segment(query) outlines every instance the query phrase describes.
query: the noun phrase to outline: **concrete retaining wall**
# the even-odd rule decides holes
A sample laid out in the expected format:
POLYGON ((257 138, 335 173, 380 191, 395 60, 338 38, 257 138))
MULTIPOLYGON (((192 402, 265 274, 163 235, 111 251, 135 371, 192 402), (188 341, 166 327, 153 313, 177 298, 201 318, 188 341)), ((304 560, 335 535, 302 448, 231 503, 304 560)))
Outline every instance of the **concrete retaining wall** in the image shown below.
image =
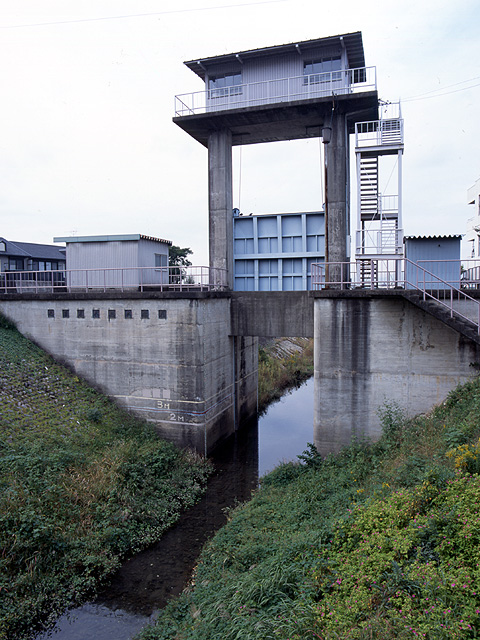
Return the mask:
POLYGON ((257 340, 252 338, 235 339, 230 336, 230 302, 229 298, 177 299, 89 299, 83 295, 83 299, 44 300, 40 299, 0 301, 0 310, 15 322, 22 333, 32 339, 57 359, 70 365, 77 373, 125 406, 153 423, 161 435, 183 446, 190 446, 203 453, 208 454, 218 442, 232 433, 242 420, 255 413, 257 400, 257 340))
POLYGON ((442 402, 452 389, 476 375, 476 369, 470 365, 480 361, 480 348, 435 318, 419 309, 403 298, 365 298, 352 299, 316 299, 314 312, 315 334, 314 366, 315 370, 314 431, 315 443, 321 452, 337 450, 355 435, 377 439, 382 431, 378 410, 387 401, 398 403, 411 416, 429 411, 436 404, 442 402))

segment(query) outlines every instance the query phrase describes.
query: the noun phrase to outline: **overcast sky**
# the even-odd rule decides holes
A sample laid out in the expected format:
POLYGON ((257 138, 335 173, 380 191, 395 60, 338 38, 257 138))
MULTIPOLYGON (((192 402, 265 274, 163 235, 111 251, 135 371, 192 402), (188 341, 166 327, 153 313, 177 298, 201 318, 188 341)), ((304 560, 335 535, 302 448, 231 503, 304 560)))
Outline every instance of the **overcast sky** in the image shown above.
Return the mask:
MULTIPOLYGON (((11 240, 51 243, 54 236, 139 233, 160 237, 194 249, 194 264, 207 264, 207 150, 172 123, 175 94, 202 90, 202 81, 182 64, 184 60, 362 30, 367 66, 376 65, 379 98, 395 101, 401 98, 405 127, 404 184, 404 229, 408 235, 464 233, 467 218, 475 212, 466 203, 466 191, 480 175, 480 3, 476 0, 402 0, 393 4, 367 0, 326 3, 315 0, 283 0, 272 2, 245 2, 230 0, 16 0, 0 2, 0 82, 2 97, 0 104, 0 235, 11 240)), ((315 140, 243 147, 234 149, 234 205, 249 213, 319 210, 321 203, 319 142, 315 140)))

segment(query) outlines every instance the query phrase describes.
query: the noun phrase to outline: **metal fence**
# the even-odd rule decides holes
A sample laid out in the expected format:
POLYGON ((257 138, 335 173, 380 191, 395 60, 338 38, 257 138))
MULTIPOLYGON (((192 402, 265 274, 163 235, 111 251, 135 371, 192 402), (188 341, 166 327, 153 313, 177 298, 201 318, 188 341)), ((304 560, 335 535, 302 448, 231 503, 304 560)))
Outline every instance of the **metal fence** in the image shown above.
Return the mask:
POLYGON ((0 272, 0 293, 36 293, 108 291, 112 290, 125 291, 144 291, 148 290, 163 291, 219 291, 227 289, 226 270, 200 266, 191 266, 187 267, 137 267, 80 269, 61 271, 26 271, 0 272))

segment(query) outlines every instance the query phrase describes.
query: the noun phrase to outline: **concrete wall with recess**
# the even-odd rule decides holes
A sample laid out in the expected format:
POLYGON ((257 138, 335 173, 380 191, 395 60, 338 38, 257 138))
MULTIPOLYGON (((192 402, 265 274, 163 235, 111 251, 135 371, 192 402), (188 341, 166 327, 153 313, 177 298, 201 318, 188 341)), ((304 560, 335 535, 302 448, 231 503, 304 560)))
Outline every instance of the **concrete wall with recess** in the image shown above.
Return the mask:
POLYGON ((256 415, 258 410, 258 337, 245 336, 232 338, 234 343, 235 353, 235 379, 236 381, 235 398, 236 423, 240 424, 245 421, 256 415))
POLYGON ((80 375, 120 403, 154 424, 161 435, 183 446, 190 446, 207 455, 220 440, 230 435, 250 411, 256 410, 257 360, 254 354, 256 341, 252 339, 239 344, 230 335, 230 302, 229 298, 199 299, 130 299, 126 297, 104 300, 84 297, 78 299, 50 300, 31 299, 0 301, 0 310, 15 322, 22 333, 31 338, 60 361, 67 363, 80 375), (249 397, 238 399, 240 391, 249 397))
POLYGON ((436 404, 443 401, 451 389, 477 375, 471 364, 480 361, 480 348, 464 338, 435 318, 417 308, 401 297, 381 298, 365 298, 356 299, 316 299, 314 305, 315 344, 314 359, 315 382, 314 391, 314 440, 319 451, 323 453, 340 448, 356 435, 376 439, 382 434, 378 409, 387 401, 394 401, 404 408, 410 416, 428 411, 436 404))
POLYGON ((313 299, 307 291, 289 292, 235 292, 231 293, 232 305, 232 335, 239 336, 282 337, 314 337, 314 311, 313 299))

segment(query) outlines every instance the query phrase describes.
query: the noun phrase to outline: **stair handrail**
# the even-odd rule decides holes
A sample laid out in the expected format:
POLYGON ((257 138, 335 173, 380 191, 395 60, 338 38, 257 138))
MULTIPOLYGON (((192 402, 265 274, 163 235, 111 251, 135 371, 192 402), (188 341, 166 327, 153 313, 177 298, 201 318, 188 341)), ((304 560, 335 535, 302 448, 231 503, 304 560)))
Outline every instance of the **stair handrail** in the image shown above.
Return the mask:
POLYGON ((464 320, 475 325, 479 335, 480 333, 480 302, 460 289, 426 269, 417 263, 404 257, 405 267, 404 273, 405 275, 405 285, 409 285, 423 294, 424 301, 427 297, 434 300, 444 307, 448 309, 450 313, 450 317, 458 316, 464 320), (473 302, 477 307, 477 320, 475 321, 464 315, 459 311, 453 308, 454 293, 458 294, 458 299, 462 298, 473 302), (426 284, 426 274, 434 278, 438 282, 445 286, 442 290, 450 290, 450 305, 447 304, 438 296, 432 294, 433 289, 427 291, 426 284), (407 280, 407 272, 406 267, 407 263, 411 264, 414 268, 423 272, 423 287, 419 286, 418 275, 416 284, 407 280))
MULTIPOLYGON (((455 316, 474 325, 480 336, 480 302, 463 291, 417 263, 405 258, 394 258, 393 260, 397 266, 403 262, 403 278, 398 276, 398 270, 396 266, 394 276, 395 288, 398 288, 399 283, 403 283, 403 290, 406 294, 408 286, 422 294, 424 300, 431 299, 449 311, 451 318, 455 316), (470 300, 477 309, 477 321, 472 319, 453 307, 454 298, 455 294, 458 299, 470 300), (407 263, 417 270, 417 282, 410 282, 407 276, 407 263), (427 282, 443 285, 437 289, 438 293, 434 294, 435 288, 427 289, 427 282), (422 275, 419 281, 418 275, 419 271, 422 275), (443 294, 443 300, 439 294, 441 290, 443 294), (449 297, 449 305, 445 302, 449 297), (428 275, 431 280, 426 280, 428 275)), ((354 262, 335 262, 313 263, 311 267, 312 281, 312 290, 320 290, 327 286, 343 290, 351 288, 355 283, 343 276, 353 272, 358 263, 369 263, 373 274, 374 263, 391 262, 385 258, 371 258, 366 255, 364 258, 358 257, 354 262), (337 278, 340 266, 340 280, 329 279, 328 274, 330 268, 337 278)), ((370 289, 392 288, 389 281, 385 281, 382 288, 382 280, 371 278, 370 289)), ((387 266, 387 273, 391 272, 387 266)))

